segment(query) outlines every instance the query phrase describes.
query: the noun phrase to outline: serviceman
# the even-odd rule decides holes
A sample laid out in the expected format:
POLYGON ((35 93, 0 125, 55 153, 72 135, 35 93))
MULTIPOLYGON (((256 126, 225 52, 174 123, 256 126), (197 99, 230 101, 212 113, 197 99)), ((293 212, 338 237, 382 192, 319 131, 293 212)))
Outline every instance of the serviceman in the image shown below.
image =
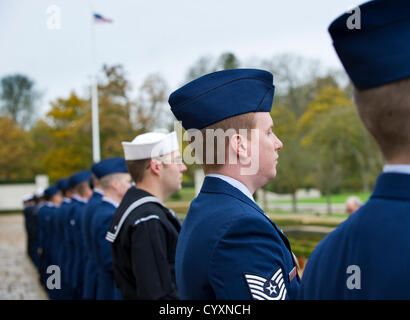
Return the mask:
POLYGON ((63 197, 62 202, 60 206, 56 211, 56 218, 54 219, 56 234, 56 240, 58 244, 57 251, 57 264, 60 268, 61 280, 61 288, 59 291, 59 299, 64 300, 69 300, 73 298, 73 293, 69 284, 68 279, 70 274, 69 269, 66 268, 65 264, 70 254, 68 244, 68 237, 67 231, 65 227, 66 219, 69 209, 71 206, 71 189, 69 185, 69 177, 61 180, 61 188, 63 197))
POLYGON ((84 241, 84 245, 86 253, 86 259, 84 275, 83 298, 87 300, 96 300, 97 278, 97 274, 96 270, 97 268, 95 254, 95 248, 92 248, 91 237, 92 237, 91 222, 96 208, 101 202, 103 194, 99 180, 96 175, 95 168, 99 163, 92 165, 91 170, 92 174, 91 177, 93 189, 93 193, 91 197, 88 201, 84 209, 82 217, 82 230, 84 241))
MULTIPOLYGON (((62 196, 61 192, 56 185, 54 185, 49 187, 44 191, 45 203, 38 211, 38 242, 39 244, 38 251, 40 259, 39 271, 40 273, 40 280, 45 288, 46 287, 47 271, 48 266, 52 265, 53 247, 53 237, 54 227, 52 223, 52 218, 57 208, 60 204, 62 200, 62 196)), ((47 290, 48 294, 53 297, 51 291, 47 290)))
POLYGON ((106 240, 106 235, 110 227, 113 216, 127 190, 131 187, 131 178, 128 172, 124 158, 118 157, 116 158, 108 158, 94 165, 92 169, 102 188, 104 195, 99 204, 95 206, 94 211, 90 225, 90 244, 93 251, 93 257, 95 260, 96 269, 91 271, 97 274, 96 297, 97 300, 118 300, 122 298, 114 279, 111 250, 111 243, 106 240))
POLYGON ((24 207, 23 212, 25 219, 25 228, 27 236, 26 246, 27 254, 30 258, 30 260, 32 256, 33 244, 32 235, 30 221, 30 217, 34 208, 35 204, 35 197, 33 193, 32 195, 28 195, 23 198, 23 203, 24 207))
POLYGON ((82 234, 81 222, 81 218, 85 205, 92 194, 90 186, 91 171, 87 170, 83 170, 73 175, 69 178, 69 189, 71 189, 71 203, 65 217, 65 235, 67 238, 68 256, 64 266, 68 275, 68 282, 73 294, 72 298, 77 300, 82 299, 83 293, 83 278, 85 255, 84 242, 82 234))
POLYGON ((175 116, 194 139, 195 154, 203 165, 206 176, 198 197, 193 200, 182 227, 177 246, 175 267, 177 286, 182 299, 231 299, 240 300, 247 299, 270 300, 295 299, 299 285, 299 277, 297 273, 296 261, 287 238, 256 203, 252 195, 258 189, 275 177, 279 151, 282 147, 282 143, 273 132, 274 126, 270 113, 274 95, 273 75, 267 71, 252 69, 234 69, 212 73, 199 78, 185 85, 171 94, 169 103, 175 116))
POLYGON ((301 284, 300 297, 304 299, 410 299, 410 275, 409 271, 410 259, 410 185, 410 41, 410 2, 406 0, 387 1, 387 0, 367 2, 339 17, 330 25, 329 30, 337 53, 354 86, 354 96, 359 115, 365 126, 378 143, 386 162, 383 173, 379 175, 370 199, 356 212, 323 240, 319 244, 311 255, 306 266, 301 284), (352 29, 353 17, 357 21, 352 29))
POLYGON ((144 299, 148 300, 167 299, 178 299, 174 270, 175 249, 180 228, 180 223, 176 215, 163 204, 169 196, 181 189, 182 176, 186 168, 182 162, 177 139, 176 131, 168 134, 157 132, 150 132, 138 136, 131 142, 122 142, 128 170, 136 185, 127 191, 114 216, 106 239, 112 243, 112 250, 114 274, 115 280, 121 291, 123 299, 144 299))

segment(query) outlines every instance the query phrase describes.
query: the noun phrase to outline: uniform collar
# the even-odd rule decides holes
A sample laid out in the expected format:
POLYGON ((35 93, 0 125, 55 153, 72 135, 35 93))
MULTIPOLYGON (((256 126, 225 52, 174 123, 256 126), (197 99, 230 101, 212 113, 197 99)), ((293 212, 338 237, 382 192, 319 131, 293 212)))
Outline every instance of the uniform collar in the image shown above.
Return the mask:
POLYGON ((64 203, 71 203, 71 199, 69 198, 64 197, 63 200, 64 203))
POLYGON ((379 175, 377 179, 375 187, 371 197, 374 198, 388 198, 395 199, 410 200, 410 174, 399 173, 395 172, 386 172, 379 175))
POLYGON ((45 205, 49 207, 55 207, 57 206, 53 203, 49 201, 47 201, 45 205))
POLYGON ((72 199, 73 199, 79 202, 86 203, 86 200, 85 200, 79 196, 77 195, 72 195, 72 199))
POLYGON ((104 193, 104 191, 98 188, 94 188, 93 191, 95 193, 99 193, 97 194, 103 195, 104 193))
POLYGON ((264 211, 252 200, 241 191, 224 180, 214 177, 207 175, 205 179, 201 189, 201 193, 214 193, 225 194, 235 198, 249 205, 261 213, 265 215, 264 211))
POLYGON ((237 180, 231 177, 219 174, 208 174, 207 177, 213 177, 221 179, 228 183, 234 187, 238 189, 243 193, 250 199, 253 201, 255 201, 252 195, 249 190, 244 184, 237 180))
POLYGON ((383 172, 386 173, 390 172, 391 173, 399 173, 410 174, 410 164, 385 164, 383 168, 383 172))
POLYGON ((119 204, 113 200, 106 197, 104 197, 103 196, 102 201, 104 201, 111 204, 112 205, 116 208, 118 208, 119 204))

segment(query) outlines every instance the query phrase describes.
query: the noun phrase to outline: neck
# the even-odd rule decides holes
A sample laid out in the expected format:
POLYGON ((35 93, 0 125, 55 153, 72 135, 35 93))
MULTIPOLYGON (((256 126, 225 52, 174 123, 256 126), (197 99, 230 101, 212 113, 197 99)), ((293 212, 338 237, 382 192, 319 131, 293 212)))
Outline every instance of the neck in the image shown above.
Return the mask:
POLYGON ((141 182, 135 184, 136 188, 144 190, 150 193, 160 200, 162 202, 164 202, 168 197, 169 196, 165 195, 159 183, 155 181, 151 181, 147 179, 146 179, 141 182))
POLYGON ((118 204, 121 203, 122 198, 117 195, 117 193, 110 190, 104 190, 103 189, 104 193, 103 197, 109 199, 118 204))
POLYGON ((207 174, 219 174, 227 176, 232 178, 242 183, 249 190, 251 194, 255 193, 257 189, 264 185, 264 184, 260 185, 261 179, 257 180, 253 175, 241 175, 240 172, 240 168, 224 167, 219 170, 214 171, 210 172, 207 172, 207 174))

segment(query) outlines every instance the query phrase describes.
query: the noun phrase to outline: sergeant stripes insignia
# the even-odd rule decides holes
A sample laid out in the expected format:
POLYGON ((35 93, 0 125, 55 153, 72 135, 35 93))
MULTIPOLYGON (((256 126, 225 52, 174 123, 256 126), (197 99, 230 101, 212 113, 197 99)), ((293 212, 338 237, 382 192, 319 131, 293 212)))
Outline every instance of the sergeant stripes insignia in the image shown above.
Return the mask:
POLYGON ((279 267, 277 271, 273 275, 270 279, 266 279, 260 276, 249 274, 244 274, 249 288, 252 296, 256 300, 285 300, 286 298, 287 292, 283 277, 282 269, 279 267))

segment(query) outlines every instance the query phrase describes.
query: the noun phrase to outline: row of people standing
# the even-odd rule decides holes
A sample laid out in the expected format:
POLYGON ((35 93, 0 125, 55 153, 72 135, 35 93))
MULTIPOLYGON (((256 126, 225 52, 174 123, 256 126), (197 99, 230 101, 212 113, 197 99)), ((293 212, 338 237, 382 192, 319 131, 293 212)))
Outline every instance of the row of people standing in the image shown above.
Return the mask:
POLYGON ((130 177, 123 158, 110 158, 93 165, 91 171, 87 170, 79 172, 66 179, 59 180, 57 184, 46 189, 43 196, 38 197, 37 204, 28 203, 25 209, 26 225, 28 237, 28 253, 39 271, 40 279, 51 299, 121 299, 121 294, 116 285, 113 276, 110 243, 105 240, 105 235, 111 222, 112 217, 122 197, 131 185, 130 177), (60 285, 51 287, 47 282, 49 275, 48 266, 58 266, 60 275, 60 285))

